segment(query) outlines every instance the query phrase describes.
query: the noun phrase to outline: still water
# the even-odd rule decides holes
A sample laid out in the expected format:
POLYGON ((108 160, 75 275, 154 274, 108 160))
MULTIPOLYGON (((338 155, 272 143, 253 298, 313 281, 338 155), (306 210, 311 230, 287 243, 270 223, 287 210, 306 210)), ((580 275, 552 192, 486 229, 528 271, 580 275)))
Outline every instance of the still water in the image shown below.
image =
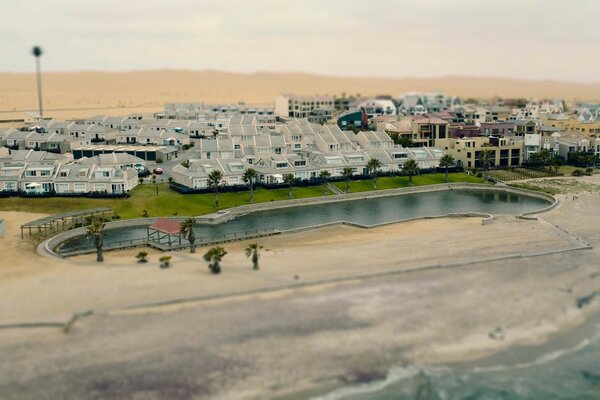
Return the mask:
MULTIPOLYGON (((371 225, 426 216, 442 215, 451 213, 480 212, 494 214, 516 214, 548 207, 548 202, 539 198, 499 192, 468 190, 443 191, 393 196, 287 208, 252 213, 217 225, 198 225, 195 229, 197 240, 202 237, 208 238, 226 233, 240 232, 263 228, 272 228, 281 231, 340 221, 352 222, 365 225, 371 225)), ((135 227, 106 230, 104 236, 104 244, 108 247, 113 243, 146 237, 146 227, 135 227)), ((62 243, 57 249, 59 253, 93 248, 92 239, 81 236, 62 243)))

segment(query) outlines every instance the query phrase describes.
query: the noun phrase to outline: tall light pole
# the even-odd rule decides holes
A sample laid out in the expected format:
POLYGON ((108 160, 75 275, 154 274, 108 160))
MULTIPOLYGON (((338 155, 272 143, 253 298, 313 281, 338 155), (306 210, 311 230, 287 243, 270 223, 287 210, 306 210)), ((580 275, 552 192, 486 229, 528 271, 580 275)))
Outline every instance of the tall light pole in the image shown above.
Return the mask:
POLYGON ((38 96, 39 112, 41 118, 43 116, 42 99, 42 88, 41 77, 40 58, 43 53, 42 49, 38 46, 33 46, 32 53, 35 57, 36 61, 37 81, 38 96))

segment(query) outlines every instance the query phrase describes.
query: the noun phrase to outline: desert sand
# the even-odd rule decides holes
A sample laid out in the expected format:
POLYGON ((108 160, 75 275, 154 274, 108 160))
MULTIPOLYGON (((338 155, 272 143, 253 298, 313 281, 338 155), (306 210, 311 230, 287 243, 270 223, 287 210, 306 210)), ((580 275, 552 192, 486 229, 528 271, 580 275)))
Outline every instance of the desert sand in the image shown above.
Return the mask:
MULTIPOLYGON (((0 392, 10 398, 193 398, 248 399, 267 398, 315 386, 349 384, 366 375, 382 377, 390 367, 407 364, 431 365, 476 359, 516 345, 543 343, 549 336, 565 333, 600 310, 598 298, 582 308, 576 302, 599 288, 598 191, 559 196, 562 203, 533 222, 500 215, 491 225, 482 225, 478 218, 453 218, 407 222, 366 230, 349 227, 335 227, 262 239, 261 270, 253 271, 243 252, 246 242, 227 244, 222 275, 210 276, 200 247, 195 255, 185 251, 173 253, 173 268, 159 270, 155 251, 146 265, 134 263, 135 250, 106 253, 106 262, 99 266, 91 255, 60 260, 44 258, 31 251, 32 245, 19 239, 17 225, 38 215, 4 212, 0 216, 7 221, 0 261, 0 325, 24 322, 66 322, 75 311, 94 310, 91 316, 78 320, 67 335, 58 327, 0 329, 0 392), (147 304, 183 298, 188 301, 152 306, 147 304), (498 327, 506 334, 500 339, 489 336, 498 327), (575 249, 583 243, 589 243, 593 249, 575 249), (300 282, 307 286, 289 287, 300 282)), ((599 176, 581 179, 599 188, 599 176)))
MULTIPOLYGON (((600 84, 591 84, 549 81, 534 81, 494 78, 449 77, 426 79, 370 78, 366 77, 348 78, 292 73, 266 73, 244 74, 215 71, 160 70, 154 71, 120 72, 47 72, 43 74, 44 106, 46 115, 60 120, 101 114, 120 115, 137 112, 148 113, 159 111, 166 102, 213 102, 236 103, 240 101, 256 104, 273 104, 275 96, 282 92, 290 92, 302 95, 341 95, 342 93, 368 95, 387 94, 395 96, 408 91, 440 91, 450 95, 459 95, 464 98, 519 97, 529 98, 558 97, 568 101, 579 100, 600 100, 600 84)), ((0 120, 23 117, 19 110, 37 110, 37 97, 35 75, 23 73, 0 73, 0 120)))

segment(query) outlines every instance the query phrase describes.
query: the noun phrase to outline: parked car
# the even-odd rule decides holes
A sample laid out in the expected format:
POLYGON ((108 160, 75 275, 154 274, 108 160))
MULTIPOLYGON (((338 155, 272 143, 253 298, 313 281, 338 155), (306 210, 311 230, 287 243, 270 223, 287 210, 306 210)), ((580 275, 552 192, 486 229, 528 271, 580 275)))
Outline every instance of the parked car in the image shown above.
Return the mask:
POLYGON ((163 174, 163 169, 161 168, 154 168, 152 172, 154 173, 152 174, 159 175, 163 174))

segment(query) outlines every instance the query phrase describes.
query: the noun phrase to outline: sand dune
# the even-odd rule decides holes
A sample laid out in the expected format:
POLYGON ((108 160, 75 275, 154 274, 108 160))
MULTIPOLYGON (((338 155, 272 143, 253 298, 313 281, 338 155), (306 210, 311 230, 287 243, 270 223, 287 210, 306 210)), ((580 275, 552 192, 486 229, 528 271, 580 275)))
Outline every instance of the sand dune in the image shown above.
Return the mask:
MULTIPOLYGON (((387 94, 397 95, 409 91, 441 91, 466 97, 489 98, 496 95, 504 97, 559 97, 569 100, 600 100, 600 84, 590 84, 548 81, 531 81, 495 78, 448 77, 427 79, 358 78, 334 77, 294 73, 267 73, 243 74, 214 71, 160 70, 155 71, 121 72, 48 72, 43 75, 44 105, 48 115, 58 118, 80 117, 98 114, 125 114, 131 112, 151 112, 161 109, 165 102, 201 101, 208 102, 234 102, 243 101, 250 103, 271 104, 278 93, 287 91, 299 94, 360 94, 364 95, 387 94), (50 111, 58 109, 79 109, 66 111, 50 111)), ((22 115, 16 110, 28 110, 37 108, 35 77, 33 73, 0 73, 0 119, 16 118, 22 115)))

